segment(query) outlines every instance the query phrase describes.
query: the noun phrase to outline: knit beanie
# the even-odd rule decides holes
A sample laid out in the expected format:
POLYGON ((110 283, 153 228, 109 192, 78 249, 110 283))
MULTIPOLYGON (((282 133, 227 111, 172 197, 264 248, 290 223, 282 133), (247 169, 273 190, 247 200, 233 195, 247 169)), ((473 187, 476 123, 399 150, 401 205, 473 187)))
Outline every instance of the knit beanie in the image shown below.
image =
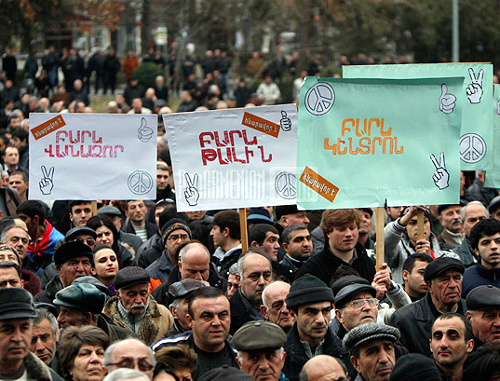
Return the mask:
POLYGON ((290 309, 297 310, 302 305, 328 301, 333 303, 334 299, 333 292, 321 279, 309 274, 307 274, 293 281, 290 291, 286 298, 287 308, 290 309))

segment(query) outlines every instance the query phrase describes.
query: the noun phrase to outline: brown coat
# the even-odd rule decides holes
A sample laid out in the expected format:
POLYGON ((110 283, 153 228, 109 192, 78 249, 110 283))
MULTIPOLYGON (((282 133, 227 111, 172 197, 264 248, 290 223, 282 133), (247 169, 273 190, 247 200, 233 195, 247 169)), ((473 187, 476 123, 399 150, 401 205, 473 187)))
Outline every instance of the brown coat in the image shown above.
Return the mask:
MULTIPOLYGON (((165 333, 169 330, 172 325, 174 320, 169 310, 164 306, 157 303, 150 294, 146 316, 137 335, 142 340, 149 346, 164 336, 165 333)), ((102 312, 105 314, 117 325, 124 328, 131 329, 121 316, 118 309, 118 305, 119 301, 117 295, 108 300, 102 312)))

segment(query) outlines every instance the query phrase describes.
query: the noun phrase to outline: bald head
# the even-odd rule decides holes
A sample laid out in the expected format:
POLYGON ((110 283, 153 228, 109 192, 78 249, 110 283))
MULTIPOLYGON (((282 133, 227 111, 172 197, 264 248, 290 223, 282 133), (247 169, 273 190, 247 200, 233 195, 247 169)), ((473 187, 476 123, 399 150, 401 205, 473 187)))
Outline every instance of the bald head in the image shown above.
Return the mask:
POLYGON ((334 357, 327 355, 319 355, 312 358, 305 363, 300 374, 300 381, 323 381, 335 379, 342 377, 347 378, 347 373, 345 365, 341 361, 334 357))

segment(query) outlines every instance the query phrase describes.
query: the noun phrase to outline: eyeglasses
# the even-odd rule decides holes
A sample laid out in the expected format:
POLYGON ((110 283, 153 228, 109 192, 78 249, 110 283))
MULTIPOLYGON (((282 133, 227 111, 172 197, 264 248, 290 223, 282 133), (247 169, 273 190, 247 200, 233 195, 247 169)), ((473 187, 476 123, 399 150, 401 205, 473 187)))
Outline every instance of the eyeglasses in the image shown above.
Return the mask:
POLYGON ((94 246, 95 244, 95 240, 92 238, 76 238, 75 241, 77 242, 86 244, 90 246, 94 246))
POLYGON ((350 302, 349 303, 352 307, 357 308, 362 308, 367 302, 370 307, 377 307, 379 303, 379 301, 375 298, 369 298, 367 299, 359 299, 353 300, 350 302))
POLYGON ((168 240, 172 241, 176 241, 180 239, 182 240, 186 240, 190 237, 186 234, 173 234, 168 237, 168 240))
POLYGON ((110 363, 105 366, 118 366, 119 368, 123 368, 134 369, 136 363, 139 369, 139 370, 144 372, 152 370, 154 367, 153 365, 149 363, 146 359, 141 359, 136 362, 135 359, 130 358, 126 358, 122 360, 122 361, 114 363, 110 363))

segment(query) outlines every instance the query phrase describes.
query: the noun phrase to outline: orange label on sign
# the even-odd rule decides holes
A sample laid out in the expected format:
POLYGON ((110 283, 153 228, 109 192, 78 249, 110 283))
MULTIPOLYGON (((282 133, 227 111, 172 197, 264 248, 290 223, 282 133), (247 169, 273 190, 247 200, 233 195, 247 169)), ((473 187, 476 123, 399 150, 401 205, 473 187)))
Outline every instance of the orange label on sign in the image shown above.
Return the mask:
POLYGON ((278 137, 280 129, 279 125, 257 116, 251 114, 246 111, 243 116, 242 125, 246 126, 265 133, 274 137, 278 137))
POLYGON ((31 131, 36 141, 37 140, 57 130, 66 125, 64 120, 61 114, 55 117, 32 129, 31 131))
POLYGON ((328 181, 317 173, 312 170, 308 167, 306 167, 301 175, 299 180, 311 189, 323 197, 332 202, 338 194, 339 188, 328 181))

